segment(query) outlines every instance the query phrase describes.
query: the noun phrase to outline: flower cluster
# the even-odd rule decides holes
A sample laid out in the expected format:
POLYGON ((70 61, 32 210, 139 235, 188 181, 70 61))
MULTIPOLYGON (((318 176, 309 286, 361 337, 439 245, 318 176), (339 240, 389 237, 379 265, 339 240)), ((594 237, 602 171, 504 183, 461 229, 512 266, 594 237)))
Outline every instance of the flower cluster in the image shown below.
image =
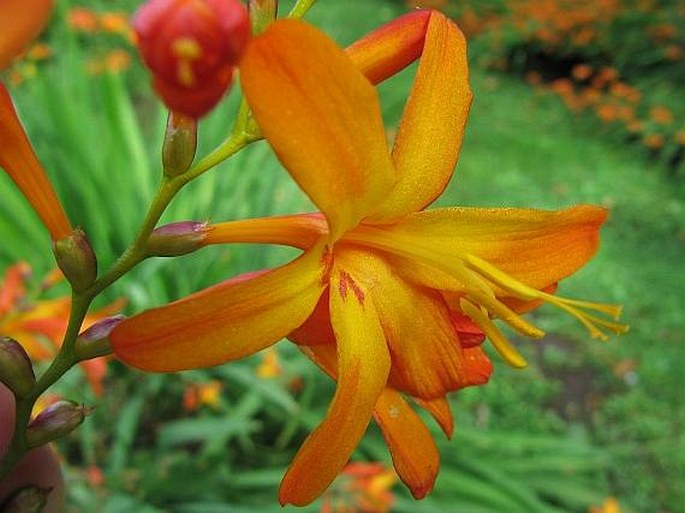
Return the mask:
POLYGON ((684 116, 677 91, 682 80, 682 61, 685 51, 682 40, 685 29, 685 10, 681 5, 660 3, 650 0, 606 0, 600 1, 524 0, 504 3, 500 10, 485 9, 474 2, 465 6, 457 16, 487 50, 483 58, 493 67, 523 72, 531 83, 557 93, 573 113, 587 112, 600 121, 602 129, 623 140, 643 146, 650 157, 656 157, 676 171, 685 161, 685 126, 680 121, 684 116), (651 113, 672 110, 671 119, 651 113))

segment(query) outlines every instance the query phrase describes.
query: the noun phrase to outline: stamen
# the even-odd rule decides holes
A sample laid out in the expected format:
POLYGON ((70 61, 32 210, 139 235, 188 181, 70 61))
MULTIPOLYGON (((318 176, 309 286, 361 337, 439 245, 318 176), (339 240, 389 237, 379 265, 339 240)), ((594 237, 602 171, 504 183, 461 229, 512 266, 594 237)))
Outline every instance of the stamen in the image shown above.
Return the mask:
POLYGON ((570 299, 539 291, 520 282, 494 266, 474 255, 467 255, 464 260, 466 265, 500 288, 520 299, 528 301, 536 299, 540 299, 565 311, 580 321, 588 330, 591 336, 603 340, 608 340, 607 335, 597 326, 601 326, 616 334, 626 333, 630 327, 624 324, 611 322, 584 311, 589 310, 604 313, 617 320, 621 312, 621 306, 570 299))
POLYGON ((515 368, 523 368, 527 366, 527 362, 506 337, 496 326, 483 310, 472 303, 465 299, 460 299, 460 305, 462 309, 483 331, 490 340, 497 351, 507 364, 515 368))

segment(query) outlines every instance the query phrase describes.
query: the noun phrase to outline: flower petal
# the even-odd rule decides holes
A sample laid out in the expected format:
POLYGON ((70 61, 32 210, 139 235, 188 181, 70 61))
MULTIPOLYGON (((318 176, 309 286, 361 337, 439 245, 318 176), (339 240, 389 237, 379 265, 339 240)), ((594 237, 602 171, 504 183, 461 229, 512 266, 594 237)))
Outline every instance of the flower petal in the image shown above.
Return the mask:
POLYGON ((371 217, 370 221, 384 221, 397 219, 407 214, 422 209, 440 195, 451 178, 461 146, 472 97, 468 79, 468 67, 465 38, 456 25, 439 12, 435 11, 431 13, 426 33, 423 51, 412 91, 405 108, 391 155, 396 168, 398 183, 371 217))
POLYGON ((336 340, 331 323, 329 307, 330 302, 329 297, 329 292, 327 289, 322 295, 313 311, 304 323, 294 330, 288 335, 288 339, 301 346, 326 345, 336 345, 336 340))
POLYGON ((313 309, 324 287, 322 280, 326 267, 323 248, 319 245, 289 264, 249 279, 239 277, 201 291, 171 304, 144 312, 120 323, 112 332, 110 337, 116 355, 127 364, 149 371, 171 371, 212 366, 249 355, 278 341, 304 321, 313 309))
POLYGON ((388 230, 372 229, 366 226, 353 232, 356 241, 393 252, 402 257, 392 260, 404 277, 429 287, 458 291, 464 290, 465 285, 439 268, 457 266, 468 255, 474 255, 516 279, 536 289, 544 289, 572 274, 585 264, 596 252, 599 241, 599 230, 608 215, 605 208, 587 205, 581 205, 558 211, 508 208, 451 208, 433 209, 409 215, 388 230))
POLYGON ((60 203, 46 175, 18 118, 10 96, 4 85, 0 83, 0 165, 7 173, 24 195, 43 222, 47 228, 53 240, 58 240, 71 234, 72 228, 60 203))
POLYGON ((327 236, 328 230, 325 220, 320 213, 312 213, 286 216, 239 220, 209 225, 206 234, 201 243, 205 245, 231 243, 245 243, 276 244, 285 245, 305 250, 310 248, 323 237, 327 236))
MULTIPOLYGON (((396 390, 386 387, 381 394, 374 408, 374 418, 380 427, 391 454, 395 468, 400 478, 409 488, 415 498, 422 498, 432 489, 439 467, 439 455, 431 434, 421 419, 396 390)), ((305 354, 334 379, 337 379, 337 359, 334 345, 299 346, 305 354)))
MULTIPOLYGON (((407 485, 415 498, 424 497, 432 488, 438 472, 440 460, 433 438, 423 422, 396 390, 386 387, 376 402, 373 415, 382 432, 391 454, 395 468, 403 483, 407 485)), ((300 346, 301 351, 306 355, 334 379, 337 379, 337 359, 334 345, 318 345, 305 347, 300 346)))
POLYGON ((328 219, 334 239, 368 215, 388 192, 394 183, 394 170, 388 153, 377 94, 373 87, 354 66, 347 55, 322 32, 299 20, 282 20, 272 24, 265 33, 252 40, 240 65, 241 82, 252 111, 266 138, 285 167, 328 219))
POLYGON ((393 388, 412 395, 428 399, 444 396, 447 392, 456 390, 466 385, 463 352, 447 306, 442 297, 437 291, 415 285, 404 280, 375 252, 337 246, 336 259, 342 254, 350 261, 349 265, 368 288, 380 318, 393 362, 389 382, 393 388))
POLYGON ((0 70, 6 68, 12 61, 40 32, 47 22, 50 16, 52 5, 52 0, 1 0, 0 5, 0 70))
POLYGON ((420 56, 424 45, 424 41, 429 20, 433 13, 428 10, 418 10, 399 17, 374 30, 346 48, 346 52, 358 69, 374 84, 379 83, 402 70, 420 56))
POLYGON ((419 398, 415 398, 416 403, 430 413, 439 425, 445 435, 449 440, 452 436, 454 431, 454 419, 451 408, 446 396, 429 400, 424 400, 419 398))
POLYGON ((362 284, 343 268, 337 258, 332 271, 330 290, 330 311, 337 342, 338 382, 336 392, 325 419, 308 437, 298 452, 282 482, 279 497, 281 504, 291 503, 299 506, 309 504, 327 488, 341 470, 364 433, 377 400, 385 386, 390 366, 390 362, 383 334, 375 308, 362 284))
POLYGON ((409 488, 415 499, 422 499, 432 488, 439 469, 439 453, 430 432, 421 419, 412 409, 396 390, 386 388, 376 403, 374 417, 380 428, 391 453, 394 466, 400 478, 409 488))

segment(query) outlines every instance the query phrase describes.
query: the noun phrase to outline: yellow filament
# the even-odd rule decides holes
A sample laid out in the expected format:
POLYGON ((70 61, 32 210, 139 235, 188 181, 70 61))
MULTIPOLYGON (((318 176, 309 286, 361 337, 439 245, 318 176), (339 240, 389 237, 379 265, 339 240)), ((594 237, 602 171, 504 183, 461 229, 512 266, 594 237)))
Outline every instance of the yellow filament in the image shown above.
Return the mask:
POLYGON ((490 340, 497 351, 507 364, 515 368, 523 368, 527 366, 527 362, 489 318, 483 310, 472 303, 465 299, 460 299, 460 305, 462 309, 483 331, 490 340))
POLYGON ((608 336, 597 326, 601 326, 617 334, 628 332, 628 326, 623 324, 611 322, 583 311, 590 310, 605 313, 617 321, 621 312, 621 307, 616 305, 568 299, 539 291, 518 281, 496 267, 474 255, 467 255, 465 261, 468 267, 479 273, 485 278, 515 297, 527 301, 539 299, 551 304, 565 311, 580 321, 588 330, 591 336, 603 340, 607 340, 608 336))

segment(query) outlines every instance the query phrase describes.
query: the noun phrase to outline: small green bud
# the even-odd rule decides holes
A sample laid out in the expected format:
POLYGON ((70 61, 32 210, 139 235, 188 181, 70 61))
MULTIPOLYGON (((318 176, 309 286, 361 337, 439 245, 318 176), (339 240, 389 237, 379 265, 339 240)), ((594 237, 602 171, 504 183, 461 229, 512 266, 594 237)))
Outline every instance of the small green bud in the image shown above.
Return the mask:
POLYGON ((60 400, 48 407, 36 416, 26 429, 26 438, 29 448, 37 447, 53 441, 68 434, 81 424, 92 409, 76 403, 72 401, 60 400))
POLYGON ((9 388, 16 397, 20 398, 26 395, 30 392, 36 381, 31 361, 23 347, 16 341, 8 337, 2 337, 0 340, 0 381, 9 388))
POLYGON ((167 224, 154 230, 149 237, 147 247, 147 256, 171 257, 184 255, 195 251, 201 248, 207 232, 207 223, 192 221, 184 221, 167 224))
POLYGON ((111 316, 96 323, 81 333, 76 340, 74 346, 74 350, 75 354, 80 361, 108 355, 112 353, 112 348, 108 337, 113 328, 126 318, 122 315, 111 316))
POLYGON ((53 488, 41 488, 34 486, 26 486, 13 493, 4 503, 0 505, 0 511, 3 513, 38 513, 42 512, 47 503, 48 497, 53 488))
POLYGON ((97 277, 97 263, 95 255, 85 234, 81 229, 77 228, 73 230, 72 234, 53 243, 53 249, 58 266, 72 286, 76 292, 81 292, 91 286, 97 277))
POLYGON ((194 158, 197 146, 197 122, 194 118, 170 110, 168 117, 162 153, 164 172, 167 177, 173 177, 185 173, 189 168, 194 158))

